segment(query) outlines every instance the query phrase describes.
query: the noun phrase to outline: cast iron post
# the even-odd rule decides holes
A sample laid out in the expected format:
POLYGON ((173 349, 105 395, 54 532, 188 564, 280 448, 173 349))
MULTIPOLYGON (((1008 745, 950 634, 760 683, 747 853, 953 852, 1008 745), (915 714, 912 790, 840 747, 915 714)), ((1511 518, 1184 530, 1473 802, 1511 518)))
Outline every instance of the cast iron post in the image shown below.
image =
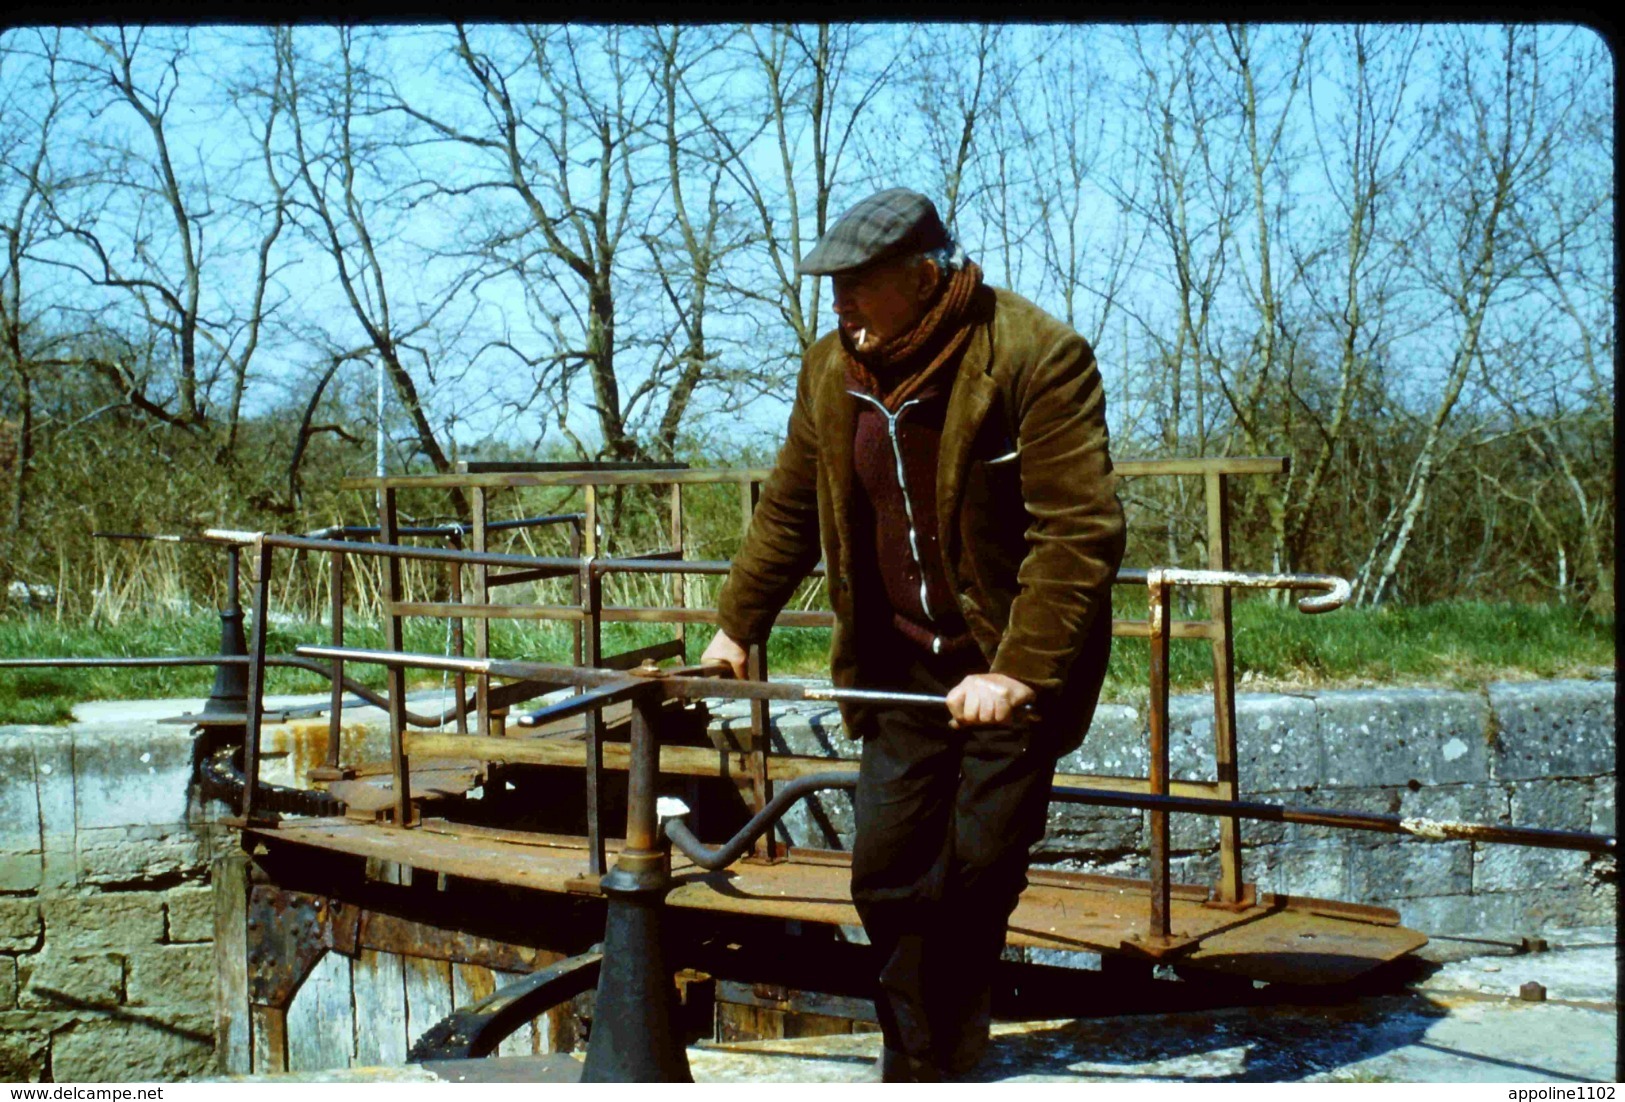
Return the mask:
MULTIPOLYGON (((226 607, 220 610, 221 634, 219 653, 226 656, 242 657, 248 654, 244 626, 244 616, 239 599, 239 572, 240 550, 238 544, 227 545, 228 569, 226 588, 226 607)), ((238 716, 246 714, 248 691, 248 671, 245 663, 219 665, 211 693, 201 713, 205 716, 229 715, 238 716)))
POLYGON ((630 737, 626 842, 612 870, 599 882, 608 899, 602 966, 582 1082, 693 1082, 682 1040, 675 1027, 676 988, 662 948, 664 897, 670 889, 670 852, 658 829, 656 799, 659 748, 656 727, 658 691, 654 686, 634 700, 630 737))

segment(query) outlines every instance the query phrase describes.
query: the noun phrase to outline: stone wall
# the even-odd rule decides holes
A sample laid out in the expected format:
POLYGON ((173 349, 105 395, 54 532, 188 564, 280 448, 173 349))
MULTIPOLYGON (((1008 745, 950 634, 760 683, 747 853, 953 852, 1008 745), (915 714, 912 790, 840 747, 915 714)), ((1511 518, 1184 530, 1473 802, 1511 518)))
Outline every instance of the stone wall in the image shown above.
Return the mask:
POLYGON ((169 1080, 205 1072, 213 1060, 212 902, 206 878, 209 857, 223 839, 190 802, 192 740, 184 728, 105 726, 0 728, 0 1079, 11 1081, 169 1080))
MULTIPOLYGON (((0 728, 0 1080, 166 1080, 204 1073, 213 1060, 210 859, 231 842, 190 790, 192 739, 187 729, 116 717, 116 706, 101 720, 65 728, 0 728)), ((1568 681, 1493 685, 1478 693, 1394 690, 1241 696, 1237 702, 1242 794, 1276 802, 1602 832, 1615 831, 1614 683, 1568 681)), ((1406 924, 1434 934, 1533 934, 1549 926, 1612 925, 1616 893, 1612 862, 1571 852, 1453 842, 1428 844, 1379 834, 1244 822, 1246 876, 1262 889, 1397 906, 1406 924)), ((1144 816, 1133 811, 1056 806, 1039 861, 1074 868, 1143 876, 1144 816)), ((1086 744, 1060 764, 1063 771, 1145 775, 1146 733, 1143 708, 1104 704, 1086 744)), ((775 708, 775 744, 780 752, 855 756, 834 709, 826 704, 775 708)), ((1212 715, 1206 696, 1172 702, 1174 775, 1212 777, 1212 715)), ((850 845, 852 808, 846 796, 833 793, 802 803, 786 821, 785 836, 803 845, 850 845)), ((287 784, 317 760, 325 723, 268 728, 264 779, 287 784)), ((1173 817, 1176 877, 1209 884, 1216 874, 1216 840, 1209 820, 1173 817)), ((722 726, 745 723, 740 707, 715 707, 722 726)), ((361 733, 347 724, 347 747, 361 733)), ((383 752, 373 731, 368 752, 383 752)))
MULTIPOLYGON (((210 861, 232 844, 232 833, 214 822, 220 805, 202 805, 193 786, 193 738, 188 727, 158 724, 154 718, 198 708, 198 701, 139 705, 95 704, 78 710, 90 720, 70 727, 0 727, 0 1081, 162 1081, 208 1073, 214 1064, 213 907, 208 878, 210 861)), ((268 727, 263 778, 288 785, 313 762, 327 725, 324 721, 268 727)), ((383 740, 368 730, 369 752, 383 747, 383 740)), ((352 744, 363 728, 346 725, 352 744)))

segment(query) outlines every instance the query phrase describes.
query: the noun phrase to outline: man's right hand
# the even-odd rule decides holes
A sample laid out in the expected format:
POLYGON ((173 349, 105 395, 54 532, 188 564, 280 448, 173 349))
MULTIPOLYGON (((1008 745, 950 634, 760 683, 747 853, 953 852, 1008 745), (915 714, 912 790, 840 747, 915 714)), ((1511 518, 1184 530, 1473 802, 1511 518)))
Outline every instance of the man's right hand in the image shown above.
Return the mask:
POLYGON ((743 646, 723 631, 719 629, 701 656, 701 664, 723 663, 730 667, 736 679, 743 680, 747 676, 745 671, 747 652, 743 646))

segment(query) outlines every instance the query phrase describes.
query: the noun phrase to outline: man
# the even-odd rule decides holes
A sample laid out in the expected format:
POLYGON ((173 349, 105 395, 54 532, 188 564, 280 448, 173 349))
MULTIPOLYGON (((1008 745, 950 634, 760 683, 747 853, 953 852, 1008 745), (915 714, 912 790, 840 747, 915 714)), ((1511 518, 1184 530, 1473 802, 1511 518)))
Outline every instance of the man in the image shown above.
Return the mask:
POLYGON ((849 732, 862 738, 851 895, 881 962, 877 1008, 883 1031, 882 1079, 928 1081, 968 1071, 987 1046, 991 971, 1025 880, 1029 848, 1042 837, 1056 758, 1080 743, 1099 693, 1110 646, 1110 587, 1123 551, 1123 522, 1109 462, 1102 386, 1091 349, 1080 336, 1017 295, 983 285, 980 270, 953 244, 929 198, 892 188, 867 198, 842 216, 798 266, 801 273, 832 276, 837 326, 806 353, 786 438, 719 601, 719 630, 703 657, 743 671, 746 645, 764 640, 774 617, 822 552, 835 620, 831 664, 835 684, 946 695, 947 713, 875 705, 843 709, 849 732))

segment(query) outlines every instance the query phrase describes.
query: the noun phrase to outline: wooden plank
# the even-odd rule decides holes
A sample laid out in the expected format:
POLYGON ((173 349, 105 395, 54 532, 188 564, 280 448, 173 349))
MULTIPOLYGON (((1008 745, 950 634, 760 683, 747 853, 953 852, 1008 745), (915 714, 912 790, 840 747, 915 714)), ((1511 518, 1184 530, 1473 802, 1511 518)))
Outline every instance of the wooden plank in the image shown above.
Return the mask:
POLYGON ((218 858, 212 863, 211 878, 214 911, 215 1025, 217 1069, 224 1075, 246 1075, 252 1071, 251 1018, 248 985, 247 956, 247 916, 249 889, 247 854, 234 850, 218 858))
MULTIPOLYGON (((537 1020, 533 1019, 517 1029, 500 1043, 495 1055, 502 1056, 525 1056, 537 1054, 544 1051, 541 1046, 541 1037, 542 1031, 537 1028, 537 1020)), ((515 982, 524 977, 522 973, 499 971, 493 971, 494 984, 499 989, 515 982)))
POLYGON ((285 1073, 287 1068, 286 1011, 255 1005, 251 1007, 253 1062, 253 1074, 260 1075, 285 1073))
MULTIPOLYGON (((1346 977, 1420 947, 1427 939, 1419 933, 1379 921, 1325 915, 1311 902, 1306 909, 1214 908, 1177 890, 1170 900, 1171 929, 1175 939, 1202 938, 1204 950, 1185 958, 1225 971, 1311 983, 1346 977), (1334 971, 1318 967, 1327 950, 1340 954, 1334 971), (1316 939, 1316 950, 1306 952, 1307 934, 1316 939)), ((583 850, 517 844, 480 837, 440 834, 430 830, 407 831, 331 820, 248 832, 254 840, 314 845, 478 880, 558 893, 580 890, 583 850)), ((715 872, 700 870, 676 853, 672 856, 675 887, 665 899, 669 907, 851 927, 860 921, 849 899, 850 870, 842 865, 794 860, 776 864, 742 862, 715 872)), ((1147 935, 1147 883, 1082 877, 1075 886, 1035 881, 1027 887, 1009 924, 1009 944, 1109 953, 1118 951, 1125 939, 1147 935)), ((358 1055, 364 1000, 357 980, 358 1055)), ((477 999, 458 993, 458 1007, 477 999)), ((401 1006, 398 963, 395 1006, 401 1006)))
MULTIPOLYGON (((482 487, 488 489, 545 486, 590 486, 732 483, 762 482, 773 472, 767 468, 706 468, 679 470, 568 472, 497 472, 418 476, 352 477, 340 479, 339 488, 345 490, 374 490, 384 487, 408 489, 463 487, 482 487)), ((1275 475, 1285 474, 1290 468, 1289 457, 1228 456, 1163 459, 1135 459, 1113 460, 1113 470, 1122 477, 1205 475, 1209 473, 1275 475)))
MULTIPOLYGON (((1233 639, 1232 596, 1229 587, 1210 587, 1206 593, 1210 620, 1216 626, 1211 641, 1213 667, 1214 735, 1216 772, 1220 799, 1235 800, 1239 792, 1233 639)), ((1204 478, 1210 570, 1229 571, 1229 493, 1227 480, 1218 473, 1210 473, 1204 478)), ((1219 818, 1220 873, 1216 888, 1217 897, 1226 903, 1240 900, 1244 891, 1241 822, 1237 816, 1219 818)))
POLYGON ((409 1043, 415 1043, 428 1030, 448 1016, 455 1010, 451 963, 447 961, 408 956, 403 962, 406 1007, 406 1027, 409 1043))
POLYGON ((416 616, 440 618, 459 617, 476 620, 476 654, 478 651, 478 623, 494 619, 575 620, 584 618, 581 610, 570 606, 549 604, 503 604, 412 601, 385 603, 386 614, 397 616, 416 616))
POLYGON ((1277 475, 1286 473, 1290 467, 1290 457, 1233 456, 1229 457, 1198 457, 1167 459, 1113 460, 1112 467, 1116 474, 1127 477, 1185 475, 1206 475, 1212 473, 1236 474, 1277 475))
POLYGON ((396 1066, 405 1062, 407 1051, 405 989, 401 957, 363 948, 353 966, 356 1066, 396 1066))
POLYGON ((313 1071, 351 1067, 355 1055, 355 1021, 352 1000, 352 972, 350 959, 331 950, 323 956, 300 987, 287 1013, 288 1065, 290 1071, 313 1071))
POLYGON ((354 490, 377 489, 384 486, 402 489, 443 489, 453 487, 481 487, 489 489, 553 486, 591 486, 735 483, 765 480, 772 472, 767 468, 704 468, 609 472, 605 471, 571 472, 498 472, 408 476, 357 476, 340 479, 339 489, 354 490))
MULTIPOLYGON (((1202 620, 1172 621, 1169 634, 1172 639, 1204 639, 1213 637, 1215 629, 1212 621, 1202 620)), ((1144 620, 1130 620, 1114 619, 1112 627, 1112 636, 1122 638, 1148 638, 1150 633, 1148 623, 1144 620)))
MULTIPOLYGON (((409 753, 431 757, 574 767, 585 767, 586 745, 577 738, 515 738, 503 740, 481 740, 476 737, 428 732, 408 736, 409 753)), ((747 753, 694 747, 664 746, 660 747, 660 771, 664 774, 683 776, 723 776, 749 780, 747 753)), ((824 772, 857 772, 857 761, 850 759, 776 754, 768 759, 768 776, 777 782, 824 772)), ((1139 777, 1112 775, 1056 773, 1054 781, 1057 785, 1096 788, 1125 792, 1149 792, 1149 780, 1139 777)), ((1172 795, 1214 797, 1219 787, 1213 781, 1170 780, 1169 791, 1172 795)), ((625 771, 629 761, 629 747, 627 743, 606 742, 603 747, 604 768, 625 771)))
MULTIPOLYGON (((473 550, 482 553, 487 552, 487 503, 485 489, 476 486, 470 493, 473 550)), ((477 673, 475 709, 477 734, 489 737, 492 733, 489 696, 490 690, 490 676, 477 673)), ((490 602, 489 565, 476 564, 474 568, 474 591, 472 604, 484 606, 490 602)), ((475 657, 484 660, 489 657, 489 625, 486 619, 475 616, 475 657)))

